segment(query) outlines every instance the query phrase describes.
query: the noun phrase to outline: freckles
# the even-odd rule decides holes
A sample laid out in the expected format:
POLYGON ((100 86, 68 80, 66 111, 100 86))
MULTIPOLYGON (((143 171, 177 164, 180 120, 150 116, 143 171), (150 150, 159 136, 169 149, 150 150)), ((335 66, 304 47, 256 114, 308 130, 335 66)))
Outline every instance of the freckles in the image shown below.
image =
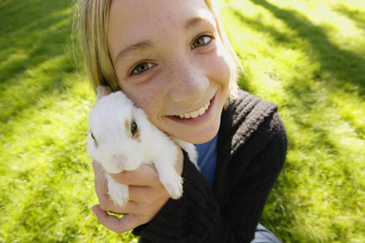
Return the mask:
POLYGON ((132 99, 137 107, 142 109, 143 110, 144 110, 148 117, 156 116, 158 112, 158 110, 157 110, 159 105, 160 95, 156 92, 154 90, 146 89, 147 90, 143 90, 143 92, 135 92, 135 96, 136 96, 134 100, 132 99))
POLYGON ((222 53, 217 52, 214 57, 210 58, 210 69, 214 72, 216 76, 220 78, 224 78, 227 77, 227 83, 230 78, 230 74, 231 72, 230 67, 229 60, 226 53, 222 53))
POLYGON ((217 54, 218 56, 217 61, 218 63, 216 64, 220 67, 219 69, 221 73, 221 75, 226 76, 230 79, 231 73, 231 67, 230 62, 231 62, 228 51, 223 47, 219 48, 221 49, 217 54))
POLYGON ((147 93, 140 94, 139 95, 137 91, 136 99, 133 100, 136 106, 139 108, 143 109, 147 113, 148 110, 150 110, 150 107, 152 103, 153 99, 153 95, 152 95, 147 92, 147 93))

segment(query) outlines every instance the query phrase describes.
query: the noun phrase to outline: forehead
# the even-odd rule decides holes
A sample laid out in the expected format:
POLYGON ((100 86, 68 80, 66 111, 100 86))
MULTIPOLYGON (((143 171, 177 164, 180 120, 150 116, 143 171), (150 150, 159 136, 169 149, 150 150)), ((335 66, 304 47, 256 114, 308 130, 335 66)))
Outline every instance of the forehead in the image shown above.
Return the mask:
POLYGON ((108 43, 111 47, 127 45, 137 41, 147 39, 149 40, 160 34, 165 34, 175 30, 183 29, 184 25, 188 24, 190 19, 191 20, 198 17, 214 23, 214 19, 207 5, 204 0, 113 0, 110 9, 108 28, 108 43))
POLYGON ((171 22, 176 22, 181 19, 190 15, 198 14, 203 11, 209 11, 208 7, 204 0, 114 0, 111 2, 110 11, 110 18, 109 24, 113 24, 111 21, 117 17, 120 22, 117 24, 144 24, 153 22, 159 22, 163 24, 161 21, 169 20, 171 22))

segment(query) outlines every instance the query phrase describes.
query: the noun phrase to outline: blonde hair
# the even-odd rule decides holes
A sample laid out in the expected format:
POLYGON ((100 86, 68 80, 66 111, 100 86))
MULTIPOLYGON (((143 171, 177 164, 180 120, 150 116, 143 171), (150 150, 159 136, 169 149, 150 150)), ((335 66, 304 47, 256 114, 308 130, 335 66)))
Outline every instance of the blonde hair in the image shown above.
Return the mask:
MULTIPOLYGON (((113 91, 120 90, 120 89, 112 62, 109 54, 108 47, 107 36, 109 12, 111 0, 78 0, 78 12, 77 16, 78 20, 79 38, 86 67, 90 81, 95 90, 98 85, 108 85, 113 91)), ((241 67, 240 62, 224 30, 216 7, 213 0, 205 0, 216 22, 218 32, 221 38, 223 43, 230 55, 229 65, 231 70, 230 85, 230 94, 234 96, 234 94, 237 89, 238 67, 241 67)))

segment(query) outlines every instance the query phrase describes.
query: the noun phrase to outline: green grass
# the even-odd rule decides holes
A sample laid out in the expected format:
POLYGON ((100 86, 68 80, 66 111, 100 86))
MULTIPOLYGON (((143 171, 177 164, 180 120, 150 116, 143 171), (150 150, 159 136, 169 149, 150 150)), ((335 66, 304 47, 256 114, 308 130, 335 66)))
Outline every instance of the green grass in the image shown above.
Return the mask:
MULTIPOLYGON (((289 135, 289 147, 287 163, 265 207, 262 223, 274 232, 284 242, 365 242, 365 234, 365 110, 365 2, 360 0, 303 0, 299 1, 287 0, 266 1, 262 0, 220 0, 224 22, 235 49, 241 58, 245 73, 240 80, 241 87, 260 97, 277 103, 280 107, 279 112, 286 125, 289 135)), ((89 209, 97 201, 93 187, 93 175, 89 158, 86 152, 87 117, 95 98, 83 72, 79 73, 74 68, 70 43, 72 16, 71 1, 23 0, 1 0, 0 5, 0 213, 0 242, 113 242, 117 240, 124 242, 137 242, 130 234, 117 235, 101 226, 89 209)))

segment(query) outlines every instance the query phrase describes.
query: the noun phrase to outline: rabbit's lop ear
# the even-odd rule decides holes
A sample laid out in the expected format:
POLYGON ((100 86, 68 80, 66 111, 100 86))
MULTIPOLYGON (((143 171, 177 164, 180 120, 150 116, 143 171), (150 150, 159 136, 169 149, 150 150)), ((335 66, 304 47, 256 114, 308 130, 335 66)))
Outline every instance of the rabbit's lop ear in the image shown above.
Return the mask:
POLYGON ((97 97, 100 98, 104 96, 109 95, 111 92, 112 94, 112 91, 110 87, 109 86, 99 85, 98 84, 96 91, 97 89, 97 97))

